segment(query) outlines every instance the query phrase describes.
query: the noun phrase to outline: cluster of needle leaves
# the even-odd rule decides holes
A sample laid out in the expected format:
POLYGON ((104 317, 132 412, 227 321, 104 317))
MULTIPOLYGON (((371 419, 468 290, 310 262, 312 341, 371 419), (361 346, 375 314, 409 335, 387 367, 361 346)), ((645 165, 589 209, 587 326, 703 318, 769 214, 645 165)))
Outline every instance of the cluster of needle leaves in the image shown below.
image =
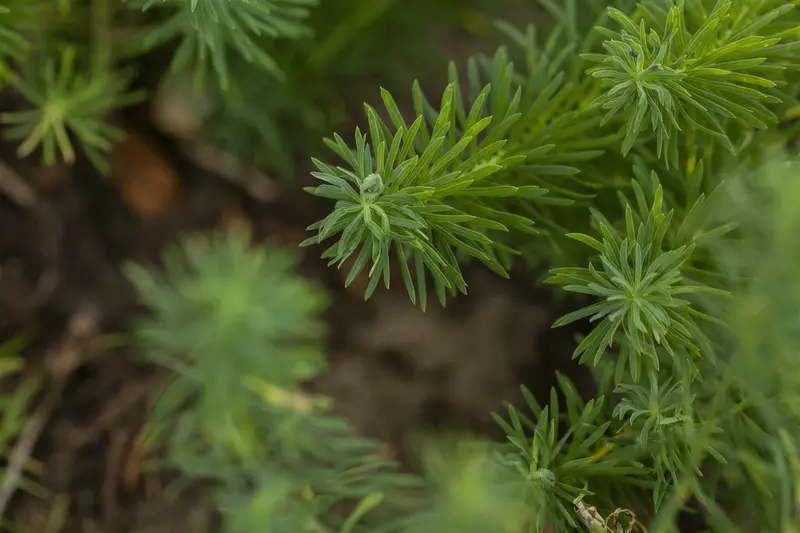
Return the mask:
POLYGON ((153 312, 137 326, 140 345, 150 359, 172 370, 173 377, 154 400, 148 445, 167 451, 165 466, 179 470, 183 481, 215 481, 213 497, 223 516, 223 531, 244 531, 268 527, 280 531, 352 531, 362 515, 380 503, 387 488, 413 482, 393 473, 392 463, 381 457, 379 443, 356 436, 346 423, 328 414, 330 400, 301 391, 303 383, 321 373, 325 364, 321 343, 322 324, 319 314, 327 302, 324 292, 294 273, 295 259, 288 251, 266 245, 250 250, 245 236, 238 234, 191 238, 165 252, 163 272, 155 272, 133 264, 126 270, 143 301, 153 312), (358 503, 350 515, 334 513, 336 505, 358 503))
POLYGON ((431 27, 444 17, 458 21, 480 18, 474 9, 487 0, 444 0, 434 3, 418 0, 402 3, 391 0, 345 0, 321 3, 317 0, 0 0, 0 85, 20 98, 11 102, 15 115, 0 115, 0 123, 8 124, 6 137, 18 143, 20 157, 40 157, 45 164, 76 162, 76 154, 88 155, 98 170, 106 173, 108 153, 123 134, 117 126, 125 109, 143 99, 142 88, 158 92, 156 85, 169 85, 175 78, 192 80, 192 89, 179 95, 186 102, 198 99, 211 105, 211 110, 193 110, 190 120, 200 124, 199 139, 225 150, 246 165, 257 166, 282 178, 291 177, 299 150, 306 154, 328 129, 344 121, 344 102, 335 88, 347 78, 368 71, 398 79, 412 60, 430 57, 426 44, 431 27), (392 48, 377 62, 375 48, 392 48))
POLYGON ((113 146, 124 135, 113 119, 119 111, 142 100, 143 94, 133 86, 136 72, 129 68, 130 62, 162 47, 175 46, 169 74, 191 72, 198 84, 210 79, 224 91, 229 88, 231 55, 244 61, 243 73, 253 68, 259 69, 271 77, 279 77, 283 74, 268 49, 276 39, 297 39, 307 35, 310 30, 303 24, 317 0, 92 0, 88 2, 72 2, 68 0, 5 0, 0 8, 0 78, 26 102, 19 111, 2 113, 5 137, 19 142, 18 153, 20 158, 39 153, 44 164, 74 163, 80 149, 102 173, 108 170, 107 157, 113 146))
POLYGON ((312 226, 305 246, 330 241, 322 255, 338 268, 348 264, 347 285, 359 276, 367 277, 366 299, 399 272, 411 300, 425 310, 430 282, 442 305, 458 293, 468 293, 461 266, 474 259, 506 277, 517 254, 528 264, 552 269, 547 282, 579 295, 585 306, 560 318, 554 325, 586 324, 573 356, 594 370, 600 396, 586 404, 564 379, 545 410, 527 393, 530 415, 512 406, 509 420, 498 419, 509 438, 508 450, 498 449, 500 462, 520 474, 526 487, 518 496, 536 514, 524 526, 529 531, 617 531, 619 516, 637 516, 626 528, 677 532, 677 518, 693 499, 707 527, 715 531, 796 530, 796 478, 792 471, 800 425, 795 411, 772 415, 764 402, 797 402, 797 392, 787 382, 773 382, 792 365, 778 354, 795 348, 800 324, 796 311, 779 318, 770 314, 772 305, 798 305, 797 275, 786 272, 755 289, 764 269, 794 264, 788 255, 797 245, 773 241, 792 215, 779 216, 773 203, 797 189, 797 149, 787 126, 798 109, 800 56, 800 7, 796 2, 743 0, 650 0, 639 2, 564 2, 542 1, 558 23, 543 42, 533 27, 523 32, 502 22, 499 26, 516 46, 469 60, 465 78, 451 64, 450 81, 437 107, 427 100, 416 82, 413 87, 414 115, 403 116, 389 91, 381 91, 385 112, 366 107, 368 131, 356 130, 354 148, 338 134, 326 142, 337 158, 334 163, 314 159, 319 184, 308 191, 336 202, 330 214, 312 226), (756 363, 769 383, 752 384, 744 371, 756 363), (782 347, 761 348, 765 334, 781 339, 782 347), (740 326, 741 313, 747 314, 766 329, 740 326), (763 325, 766 319, 786 325, 780 333, 763 325), (775 302, 765 296, 773 290, 786 293, 775 302), (742 514, 737 500, 752 502, 742 514))
POLYGON ((244 58, 251 66, 277 76, 283 75, 276 61, 266 49, 264 38, 300 38, 308 35, 309 29, 303 22, 309 15, 309 9, 317 5, 317 0, 260 0, 238 1, 162 0, 128 0, 145 10, 162 11, 166 15, 147 33, 146 46, 153 47, 176 40, 180 41, 174 53, 171 66, 172 71, 189 71, 202 80, 210 64, 223 89, 230 85, 229 54, 234 53, 244 58))

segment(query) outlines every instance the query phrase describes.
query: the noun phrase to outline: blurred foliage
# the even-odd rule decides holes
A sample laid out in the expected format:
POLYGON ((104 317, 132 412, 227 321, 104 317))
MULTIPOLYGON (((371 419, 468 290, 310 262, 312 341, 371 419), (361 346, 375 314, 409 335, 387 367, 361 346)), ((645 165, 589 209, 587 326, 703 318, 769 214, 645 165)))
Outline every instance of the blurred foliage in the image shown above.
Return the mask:
POLYGON ((34 62, 28 62, 23 66, 19 76, 12 76, 12 85, 34 108, 20 111, 7 112, 2 115, 2 122, 8 125, 4 131, 5 138, 21 141, 17 151, 20 157, 25 157, 40 149, 43 163, 50 165, 62 160, 70 165, 76 161, 76 150, 71 139, 72 135, 81 140, 81 147, 95 166, 103 173, 109 169, 104 157, 112 148, 113 144, 123 138, 123 131, 107 122, 108 113, 119 107, 129 105, 141 99, 143 95, 139 92, 128 92, 131 73, 102 70, 95 73, 81 72, 80 66, 76 68, 77 53, 75 48, 67 48, 62 51, 57 61, 54 57, 46 57, 43 66, 34 62))
POLYGON ((174 53, 171 68, 173 72, 190 71, 199 78, 203 78, 210 64, 216 77, 223 88, 229 87, 231 72, 228 64, 229 56, 233 53, 246 59, 248 65, 271 75, 282 77, 282 72, 275 60, 263 47, 263 38, 287 38, 294 39, 309 36, 309 28, 303 23, 310 10, 317 4, 317 0, 254 0, 240 1, 156 0, 131 0, 129 6, 140 7, 144 10, 155 9, 164 13, 162 21, 152 26, 145 38, 145 47, 153 47, 179 39, 180 43, 174 53))
POLYGON ((456 23, 464 33, 489 32, 493 14, 509 1, 489 2, 484 0, 429 2, 422 0, 399 2, 395 0, 341 0, 336 2, 322 2, 311 11, 307 22, 311 35, 308 39, 275 41, 267 49, 285 76, 281 83, 252 69, 247 61, 237 57, 231 60, 232 82, 227 88, 211 83, 209 89, 216 106, 205 127, 206 138, 249 164, 276 172, 282 178, 293 177, 296 160, 321 146, 319 138, 355 119, 351 112, 355 103, 373 93, 363 84, 369 80, 378 80, 388 87, 396 87, 423 68, 434 72, 450 58, 435 40, 434 30, 456 23))
POLYGON ((249 531, 267 526, 278 531, 332 531, 331 527, 344 527, 347 519, 334 511, 340 504, 355 501, 378 503, 380 494, 396 485, 414 486, 414 480, 392 473, 392 462, 381 458, 379 443, 353 435, 346 423, 328 414, 330 400, 303 392, 302 384, 322 372, 325 362, 321 346, 322 325, 319 315, 327 299, 322 291, 293 272, 296 263, 292 253, 269 245, 250 250, 242 234, 191 238, 165 252, 163 274, 130 264, 127 272, 152 314, 140 322, 136 332, 147 358, 175 371, 173 379, 155 399, 151 420, 150 445, 168 447, 167 464, 191 479, 218 481, 213 495, 223 515, 223 531, 249 531))

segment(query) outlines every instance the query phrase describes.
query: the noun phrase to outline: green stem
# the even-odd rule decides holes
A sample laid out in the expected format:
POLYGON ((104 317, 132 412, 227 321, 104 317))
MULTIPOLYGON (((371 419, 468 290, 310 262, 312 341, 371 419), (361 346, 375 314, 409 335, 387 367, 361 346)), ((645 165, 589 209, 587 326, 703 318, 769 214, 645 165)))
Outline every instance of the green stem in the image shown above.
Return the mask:
POLYGON ((111 65, 111 51, 112 43, 110 35, 110 30, 112 18, 112 10, 108 0, 93 0, 91 8, 92 41, 91 46, 92 72, 94 76, 99 76, 107 72, 111 65))
POLYGON ((342 50, 346 48, 349 43, 353 41, 362 30, 376 21, 393 4, 395 0, 369 0, 362 3, 362 7, 354 11, 354 15, 336 26, 333 32, 321 43, 314 49, 309 58, 309 64, 314 71, 320 72, 329 64, 336 59, 342 50))

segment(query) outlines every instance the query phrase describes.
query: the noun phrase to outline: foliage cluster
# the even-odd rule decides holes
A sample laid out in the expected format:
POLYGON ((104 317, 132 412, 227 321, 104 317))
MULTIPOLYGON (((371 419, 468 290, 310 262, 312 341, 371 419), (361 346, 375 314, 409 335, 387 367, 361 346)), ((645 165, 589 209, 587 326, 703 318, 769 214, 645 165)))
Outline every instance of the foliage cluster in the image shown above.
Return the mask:
MULTIPOLYGON (((708 531, 800 532, 800 361, 795 355, 800 346, 800 214, 800 168, 796 142, 800 89, 800 3, 792 0, 539 0, 554 21, 548 32, 497 23, 510 44, 448 69, 449 83, 436 101, 426 97, 419 82, 412 84, 413 115, 405 114, 389 89, 380 91, 383 110, 365 104, 366 121, 349 144, 340 134, 324 141, 337 160, 313 159, 318 184, 308 192, 334 201, 330 214, 312 226, 305 247, 330 241, 322 253, 332 266, 350 265, 346 283, 367 275, 366 298, 398 278, 422 311, 430 304, 429 289, 441 305, 468 289, 462 265, 475 259, 503 277, 519 270, 579 295, 588 305, 561 318, 556 327, 580 321, 587 326, 573 353, 595 376, 596 395, 589 399, 562 375, 544 406, 524 388, 525 405, 495 416, 507 440, 433 447, 421 476, 400 473, 374 441, 356 436, 328 411, 330 401, 310 394, 303 385, 324 370, 320 317, 325 297, 296 274, 290 253, 270 246, 251 248, 241 236, 188 240, 165 254, 163 272, 130 265, 128 274, 152 312, 136 328, 145 356, 173 370, 174 378, 153 404, 153 444, 166 446, 167 462, 193 480, 212 480, 224 531, 393 532, 679 531, 679 515, 698 513, 708 531)), ((391 10, 390 1, 311 4, 308 0, 98 2, 11 2, 0 16, 10 18, 0 35, 6 77, 36 109, 4 115, 24 155, 41 146, 45 159, 74 157, 71 135, 98 164, 117 133, 106 121, 107 112, 137 97, 116 64, 143 52, 128 46, 120 58, 108 58, 111 19, 146 27, 145 47, 177 42, 171 67, 193 73, 214 92, 234 95, 227 109, 245 116, 249 100, 276 91, 286 115, 265 107, 243 131, 273 139, 289 129, 283 120, 315 122, 315 110, 335 105, 330 95, 316 92, 330 71, 363 68, 359 35, 391 10), (82 28, 93 28, 86 55, 63 51, 62 43, 81 29, 59 21, 45 34, 36 9, 89 9, 82 28), (52 44, 62 60, 28 75, 17 69, 36 40, 52 44), (258 67, 273 76, 250 88, 246 70, 258 67), (316 19, 324 39, 303 37, 316 19)), ((211 124, 225 125, 226 109, 211 124)))
POLYGON ((113 117, 145 97, 139 89, 143 78, 152 82, 153 58, 170 57, 166 71, 156 73, 155 82, 189 78, 194 84, 194 93, 182 97, 211 103, 210 109, 197 110, 204 124, 199 136, 253 165, 263 167, 284 178, 291 175, 298 150, 310 148, 329 128, 338 126, 345 116, 344 103, 334 88, 360 72, 399 75, 410 60, 426 56, 421 49, 406 44, 408 39, 424 42, 433 22, 443 19, 465 19, 485 0, 428 2, 417 0, 404 5, 394 0, 343 0, 337 3, 308 0, 5 0, 0 3, 0 83, 15 91, 25 102, 22 110, 2 114, 5 137, 19 142, 18 155, 40 154, 44 163, 74 162, 76 151, 87 154, 99 170, 106 172, 108 151, 123 134, 113 117), (379 46, 393 51, 377 62, 374 51, 379 46))

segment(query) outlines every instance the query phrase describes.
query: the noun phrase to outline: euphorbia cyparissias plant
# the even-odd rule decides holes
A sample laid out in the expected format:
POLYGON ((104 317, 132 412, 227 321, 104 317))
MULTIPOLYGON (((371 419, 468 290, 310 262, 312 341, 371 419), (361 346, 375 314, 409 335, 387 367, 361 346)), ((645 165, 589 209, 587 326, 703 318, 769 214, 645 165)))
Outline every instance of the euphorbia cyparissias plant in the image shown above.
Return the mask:
MULTIPOLYGON (((469 292, 462 265, 476 260, 499 275, 536 280, 544 268, 554 289, 579 295, 580 306, 554 324, 582 323, 585 334, 575 340, 575 357, 592 371, 595 389, 591 396, 560 374, 549 398, 537 398, 523 387, 524 405, 494 416, 507 440, 434 447, 424 455, 422 476, 402 475, 374 440, 360 437, 328 411, 330 400, 309 394, 303 384, 325 371, 321 314, 326 295, 297 274, 292 254, 273 246, 251 247, 242 235, 185 241, 165 253, 163 270, 128 267, 127 271, 150 313, 136 328, 143 354, 172 370, 172 379, 153 401, 151 442, 164 445, 168 463, 192 480, 211 481, 223 531, 360 532, 467 532, 677 531, 677 517, 690 503, 712 531, 797 531, 800 426, 797 310, 800 306, 797 144, 791 142, 797 131, 800 9, 794 0, 541 0, 555 23, 522 29, 498 22, 508 42, 490 56, 479 55, 449 69, 449 82, 435 102, 412 83, 413 114, 404 114, 389 91, 380 90, 383 109, 369 107, 351 145, 339 134, 326 141, 336 159, 314 158, 316 185, 309 191, 332 201, 330 214, 314 224, 305 245, 330 244, 322 255, 337 267, 349 266, 346 284, 367 275, 366 297, 395 280, 422 309, 469 292)), ((108 113, 141 97, 121 63, 156 46, 175 44, 170 70, 191 75, 232 100, 238 117, 260 90, 244 90, 244 77, 259 71, 258 83, 285 97, 301 84, 282 68, 281 43, 296 42, 295 57, 306 53, 306 17, 326 8, 311 1, 92 0, 93 31, 76 32, 52 15, 80 3, 8 1, 0 7, 0 59, 5 79, 30 105, 3 116, 6 136, 18 140, 21 156, 40 151, 45 161, 74 161, 82 151, 104 170, 105 156, 122 133, 108 121, 108 113), (120 49, 108 46, 112 24, 142 10, 146 36, 120 49), (78 34, 90 36, 71 47, 53 46, 78 34)), ((363 34, 385 4, 375 3, 331 23, 327 44, 363 34)), ((228 126, 224 105, 213 114, 228 126)))

